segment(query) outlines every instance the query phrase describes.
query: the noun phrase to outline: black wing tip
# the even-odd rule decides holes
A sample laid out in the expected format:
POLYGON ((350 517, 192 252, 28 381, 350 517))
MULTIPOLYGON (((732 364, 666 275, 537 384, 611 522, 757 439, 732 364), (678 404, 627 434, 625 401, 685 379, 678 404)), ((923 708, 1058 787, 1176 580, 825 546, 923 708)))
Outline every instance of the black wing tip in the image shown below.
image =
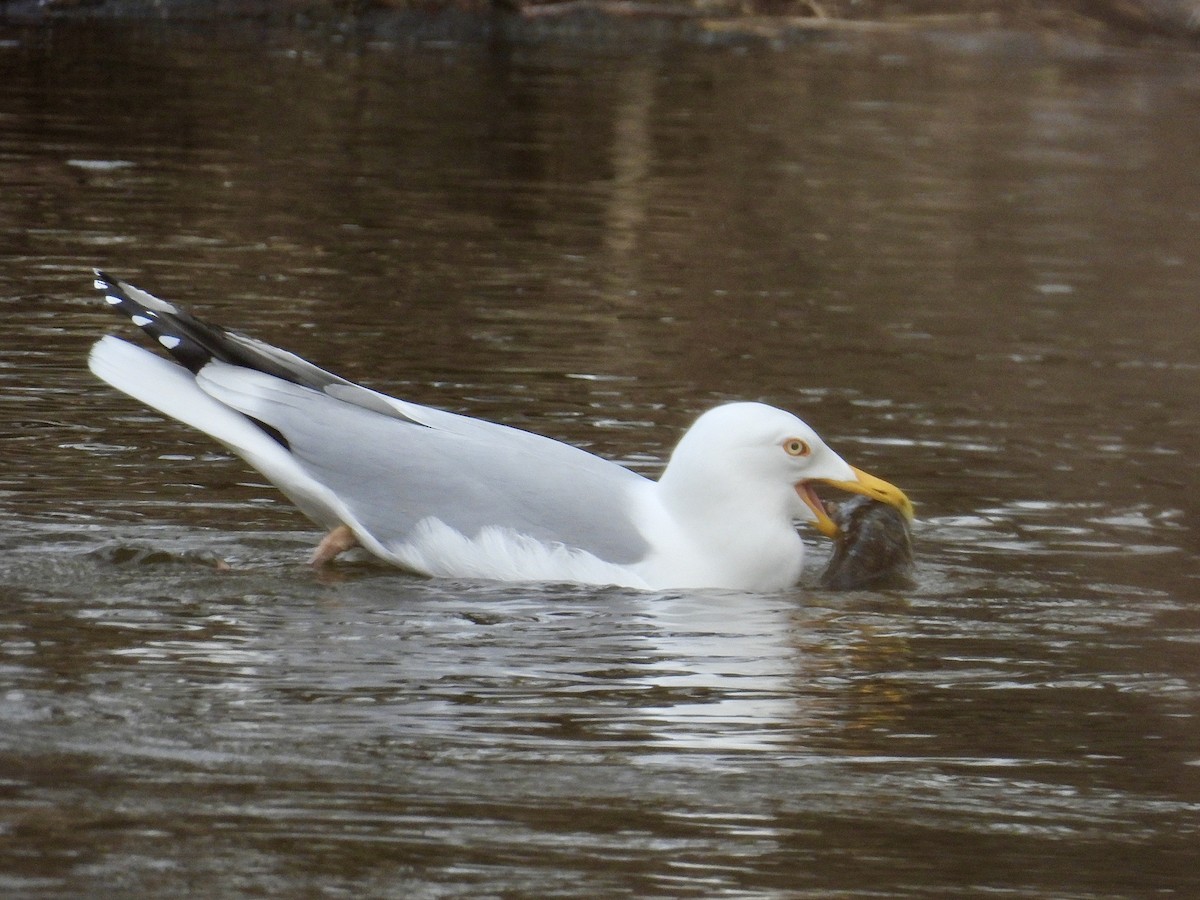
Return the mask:
POLYGON ((123 290, 121 281, 101 268, 96 267, 92 269, 95 278, 94 286, 97 290, 106 291, 110 291, 114 290, 121 291, 123 290))
POLYGON ((179 319, 177 312, 168 304, 163 304, 164 308, 158 310, 152 309, 133 297, 123 284, 98 268, 94 268, 95 279, 94 287, 103 293, 106 303, 117 313, 123 315, 161 346, 178 362, 195 374, 214 358, 214 354, 190 333, 186 324, 179 319))
POLYGON ((117 280, 99 267, 92 269, 95 276, 94 287, 101 292, 106 303, 116 312, 124 316, 170 353, 175 360, 194 373, 216 360, 261 372, 316 391, 323 391, 334 383, 349 383, 335 375, 325 371, 292 354, 260 341, 244 337, 198 318, 186 310, 152 295, 128 282, 117 280))
MULTIPOLYGON (((158 310, 151 309, 134 297, 127 288, 137 289, 116 280, 98 268, 94 268, 94 287, 103 293, 107 304, 120 314, 124 315, 161 346, 177 361, 192 372, 197 373, 217 356, 190 332, 204 325, 168 303, 158 310)), ((290 443, 280 430, 248 414, 246 418, 286 450, 290 450, 290 443)), ((154 302, 162 302, 153 297, 154 302)))

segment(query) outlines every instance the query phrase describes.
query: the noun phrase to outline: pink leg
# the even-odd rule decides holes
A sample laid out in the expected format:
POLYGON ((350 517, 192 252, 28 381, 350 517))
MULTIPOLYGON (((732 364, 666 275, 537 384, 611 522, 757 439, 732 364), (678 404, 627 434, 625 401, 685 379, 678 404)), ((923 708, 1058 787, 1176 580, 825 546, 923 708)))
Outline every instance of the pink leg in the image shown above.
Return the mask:
POLYGON ((344 524, 336 527, 325 536, 313 553, 309 563, 315 568, 319 568, 331 561, 342 552, 357 546, 358 542, 350 528, 344 524))

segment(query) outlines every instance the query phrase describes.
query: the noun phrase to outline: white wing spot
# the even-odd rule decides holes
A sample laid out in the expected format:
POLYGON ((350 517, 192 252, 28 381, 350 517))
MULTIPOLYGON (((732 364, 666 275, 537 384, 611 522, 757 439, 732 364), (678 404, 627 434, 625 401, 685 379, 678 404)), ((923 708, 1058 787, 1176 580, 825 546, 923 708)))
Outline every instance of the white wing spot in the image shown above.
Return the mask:
POLYGON ((168 350, 172 350, 178 347, 182 342, 181 338, 170 335, 162 335, 158 337, 159 343, 168 350))
POLYGON ((95 279, 93 284, 94 288, 98 290, 106 291, 108 287, 107 283, 99 279, 95 279))
POLYGON ((105 300, 108 304, 113 305, 118 305, 123 302, 122 298, 111 294, 105 296, 105 300))
POLYGON ((139 327, 143 327, 149 324, 153 321, 152 317, 145 315, 132 315, 131 318, 132 322, 139 327))

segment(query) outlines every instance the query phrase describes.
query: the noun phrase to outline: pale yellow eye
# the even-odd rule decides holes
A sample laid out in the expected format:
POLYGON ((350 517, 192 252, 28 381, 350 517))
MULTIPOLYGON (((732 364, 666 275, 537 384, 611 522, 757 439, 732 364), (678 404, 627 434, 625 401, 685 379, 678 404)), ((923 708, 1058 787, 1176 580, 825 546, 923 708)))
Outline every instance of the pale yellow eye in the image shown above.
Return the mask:
POLYGON ((804 441, 798 438, 790 438, 783 442, 784 449, 790 456, 797 457, 805 457, 811 454, 811 450, 808 444, 804 441))

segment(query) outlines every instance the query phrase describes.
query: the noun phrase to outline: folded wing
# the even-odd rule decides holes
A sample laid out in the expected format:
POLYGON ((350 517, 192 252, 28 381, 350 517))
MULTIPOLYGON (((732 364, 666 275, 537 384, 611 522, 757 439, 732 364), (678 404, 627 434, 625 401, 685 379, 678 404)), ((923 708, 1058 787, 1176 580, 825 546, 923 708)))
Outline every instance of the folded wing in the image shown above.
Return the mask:
POLYGON ((174 363, 111 336, 95 345, 88 363, 98 377, 165 414, 198 428, 246 459, 315 521, 328 528, 347 523, 369 549, 389 557, 432 520, 470 539, 489 529, 507 530, 546 545, 581 550, 618 566, 642 560, 650 549, 634 518, 638 495, 650 482, 624 468, 549 438, 392 398, 345 380, 277 347, 210 325, 165 301, 97 272, 96 287, 104 291, 108 304, 131 319, 176 359, 174 363))

